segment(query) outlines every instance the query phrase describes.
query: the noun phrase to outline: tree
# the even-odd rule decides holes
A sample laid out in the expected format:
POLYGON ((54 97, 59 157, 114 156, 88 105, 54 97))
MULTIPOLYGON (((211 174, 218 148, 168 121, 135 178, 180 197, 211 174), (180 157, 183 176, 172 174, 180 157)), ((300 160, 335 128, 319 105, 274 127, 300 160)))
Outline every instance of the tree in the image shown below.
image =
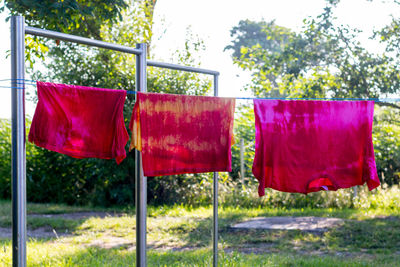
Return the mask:
MULTIPOLYGON (((386 50, 382 53, 373 53, 364 48, 357 38, 360 31, 343 25, 339 25, 334 17, 334 9, 339 4, 339 0, 329 0, 321 14, 315 18, 305 18, 302 30, 298 33, 286 28, 276 25, 274 21, 268 22, 263 21, 257 22, 246 20, 241 22, 231 30, 232 43, 225 48, 232 51, 233 62, 243 69, 251 71, 252 79, 246 89, 251 90, 256 97, 325 97, 386 98, 400 93, 400 45, 399 41, 400 31, 400 18, 393 18, 391 24, 374 33, 372 37, 386 45, 386 50)), ((381 180, 391 185, 399 182, 400 165, 399 144, 400 136, 398 118, 400 104, 379 102, 377 104, 384 107, 376 109, 373 134, 378 170, 381 180)), ((243 129, 249 130, 249 125, 240 122, 246 121, 247 113, 243 113, 235 121, 242 129, 237 128, 237 132, 250 143, 252 138, 243 133, 243 129)), ((234 168, 238 168, 236 161, 234 168)))
POLYGON ((262 49, 266 49, 272 52, 281 52, 283 47, 288 41, 288 40, 294 34, 289 29, 276 25, 274 21, 268 23, 264 21, 257 22, 251 21, 247 19, 239 22, 238 26, 234 26, 231 31, 231 37, 233 37, 232 45, 228 45, 224 50, 233 49, 232 57, 239 60, 243 53, 243 57, 250 57, 246 52, 241 50, 259 45, 262 49))
POLYGON ((10 10, 11 15, 20 15, 25 17, 25 21, 29 26, 43 28, 66 33, 77 34, 87 37, 92 37, 100 40, 100 29, 102 25, 113 23, 122 18, 121 11, 128 7, 127 3, 123 0, 85 0, 81 1, 75 0, 44 1, 32 0, 7 0, 4 5, 10 10))
MULTIPOLYGON (((4 6, 0 8, 0 12, 4 11, 6 7, 10 11, 11 15, 20 15, 25 17, 25 23, 30 26, 72 34, 102 40, 101 29, 105 25, 112 25, 122 20, 122 13, 136 2, 143 4, 146 7, 142 10, 144 13, 144 20, 152 23, 147 24, 149 28, 144 30, 146 33, 152 33, 152 24, 154 11, 157 0, 139 0, 135 1, 131 0, 127 1, 123 0, 86 0, 82 1, 74 0, 44 1, 32 0, 11 0, 5 2, 4 6)), ((28 60, 33 66, 35 57, 44 60, 48 47, 49 40, 44 39, 39 42, 37 37, 27 36, 26 51, 26 55, 28 60)), ((151 35, 147 42, 148 48, 148 54, 150 51, 151 35)))
MULTIPOLYGON (((304 19, 303 29, 299 34, 278 26, 273 22, 255 22, 243 21, 231 31, 231 35, 234 39, 231 45, 225 48, 233 50, 233 59, 237 65, 252 72, 252 83, 248 86, 256 96, 319 97, 329 96, 336 97, 376 98, 385 97, 400 92, 400 66, 397 58, 386 53, 377 54, 367 51, 356 39, 359 30, 336 24, 333 12, 339 1, 328 1, 322 14, 315 18, 304 19), (248 40, 249 36, 255 36, 252 40, 248 40)), ((393 30, 397 33, 396 23, 380 33, 392 42, 388 49, 395 49, 395 36, 393 30)), ((399 105, 389 104, 393 107, 400 109, 399 105)))
MULTIPOLYGON (((391 53, 399 59, 400 59, 400 17, 397 18, 393 17, 391 23, 380 30, 375 32, 375 37, 380 39, 382 43, 386 44, 386 51, 387 53, 391 53)), ((393 1, 396 3, 400 6, 400 1, 393 1)))

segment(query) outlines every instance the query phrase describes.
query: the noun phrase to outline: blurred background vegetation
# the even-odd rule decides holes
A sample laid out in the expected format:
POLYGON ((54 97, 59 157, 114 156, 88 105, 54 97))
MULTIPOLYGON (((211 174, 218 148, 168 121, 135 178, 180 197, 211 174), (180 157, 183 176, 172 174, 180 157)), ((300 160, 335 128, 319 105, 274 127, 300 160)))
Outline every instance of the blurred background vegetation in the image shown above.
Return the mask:
MULTIPOLYGON (((385 48, 380 54, 370 52, 357 41, 358 30, 337 24, 334 17, 334 10, 339 1, 327 0, 325 8, 318 17, 305 19, 302 31, 298 33, 278 25, 273 21, 242 21, 231 30, 232 43, 226 45, 226 50, 231 51, 234 64, 251 73, 251 79, 245 89, 257 97, 343 97, 382 98, 400 96, 400 17, 394 17, 391 24, 376 32, 370 37, 379 40, 385 48)), ((340 190, 336 192, 320 192, 307 195, 282 193, 268 189, 265 197, 257 198, 257 180, 250 174, 254 153, 254 117, 251 104, 237 104, 235 119, 235 133, 236 143, 232 148, 233 172, 221 174, 221 205, 287 207, 359 207, 381 201, 389 202, 388 206, 400 204, 398 199, 400 175, 400 106, 395 103, 376 103, 375 108, 373 136, 378 173, 383 186, 370 194, 363 186, 359 188, 358 196, 354 199, 352 190, 340 190), (244 139, 244 177, 240 177, 240 139, 244 139)), ((130 153, 119 166, 113 160, 90 159, 76 159, 40 148, 27 142, 27 201, 65 203, 74 205, 89 204, 97 206, 134 205, 134 153, 130 153)), ((24 15, 27 25, 74 34, 134 47, 138 43, 147 43, 149 47, 149 57, 153 58, 151 42, 152 36, 152 21, 156 0, 128 1, 69 0, 59 1, 10 0, 5 2, 0 11, 7 9, 14 15, 24 15)), ((124 90, 135 90, 135 57, 131 55, 35 37, 27 37, 26 60, 29 64, 28 71, 34 79, 55 82, 124 90)), ((202 205, 211 203, 212 189, 212 174, 189 174, 183 175, 148 178, 148 202, 154 205, 184 203, 190 205, 202 205)), ((166 70, 148 67, 148 91, 180 94, 203 95, 211 93, 211 81, 209 77, 191 73, 166 70)), ((11 138, 10 121, 0 119, 0 199, 9 199, 11 190, 10 176, 11 138)), ((198 52, 205 48, 203 42, 188 30, 184 50, 176 51, 169 61, 183 65, 200 66, 198 52)), ((128 95, 124 111, 125 121, 128 125, 134 101, 134 95, 128 95)), ((36 96, 29 96, 35 102, 36 96)))

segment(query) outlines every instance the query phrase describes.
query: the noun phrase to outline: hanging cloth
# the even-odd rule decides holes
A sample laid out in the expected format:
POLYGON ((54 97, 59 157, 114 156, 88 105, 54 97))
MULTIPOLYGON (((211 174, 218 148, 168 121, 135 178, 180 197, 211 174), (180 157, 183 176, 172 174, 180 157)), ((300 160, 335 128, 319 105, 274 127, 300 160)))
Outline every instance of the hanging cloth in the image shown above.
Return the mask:
POLYGON ((256 130, 256 141, 255 156, 252 170, 259 183, 258 193, 262 197, 265 193, 265 188, 271 188, 285 192, 296 192, 305 194, 322 190, 336 190, 340 188, 346 188, 367 183, 370 191, 380 185, 377 173, 372 142, 372 129, 374 101, 294 101, 272 100, 254 100, 254 106, 256 130))
POLYGON ((125 146, 129 138, 124 124, 123 113, 123 108, 126 95, 126 91, 122 90, 118 90, 95 88, 80 86, 50 83, 37 81, 38 102, 29 133, 29 141, 41 147, 77 158, 95 158, 110 159, 115 158, 118 164, 126 157, 125 146))
POLYGON ((135 148, 141 151, 144 176, 156 176, 204 172, 231 171, 231 146, 233 142, 233 123, 235 104, 235 99, 227 98, 200 96, 194 96, 148 93, 138 93, 130 123, 130 128, 132 132, 132 137, 130 149, 135 148))

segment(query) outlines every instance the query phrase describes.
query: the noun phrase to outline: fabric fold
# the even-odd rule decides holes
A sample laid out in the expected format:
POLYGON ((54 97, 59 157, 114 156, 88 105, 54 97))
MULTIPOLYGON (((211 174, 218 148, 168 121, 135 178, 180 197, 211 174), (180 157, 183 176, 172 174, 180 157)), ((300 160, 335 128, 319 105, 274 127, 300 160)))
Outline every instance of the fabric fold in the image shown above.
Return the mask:
POLYGON ((336 190, 340 188, 346 188, 367 183, 370 191, 381 184, 377 174, 372 139, 372 130, 374 101, 310 101, 276 100, 254 100, 254 106, 256 133, 256 148, 252 171, 259 182, 259 195, 264 196, 266 187, 285 192, 309 193, 324 190, 336 190))
POLYGON ((233 142, 233 123, 235 104, 235 99, 229 98, 148 93, 137 93, 137 100, 133 109, 130 125, 132 136, 130 149, 136 148, 141 151, 144 176, 156 176, 206 172, 231 171, 231 146, 233 142))
POLYGON ((127 131, 124 124, 123 112, 123 108, 126 96, 126 91, 51 83, 37 81, 38 101, 29 134, 29 141, 41 147, 77 158, 95 158, 110 159, 115 158, 118 164, 126 157, 125 146, 129 138, 127 131))

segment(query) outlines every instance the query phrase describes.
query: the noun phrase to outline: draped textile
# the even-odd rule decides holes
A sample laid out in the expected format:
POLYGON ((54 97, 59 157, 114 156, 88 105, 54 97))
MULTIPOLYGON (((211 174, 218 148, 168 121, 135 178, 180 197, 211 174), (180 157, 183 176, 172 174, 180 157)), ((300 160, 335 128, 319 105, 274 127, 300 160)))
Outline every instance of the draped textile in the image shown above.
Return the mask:
POLYGON ((29 133, 29 141, 41 147, 77 158, 95 158, 110 159, 115 158, 118 164, 126 157, 125 146, 129 138, 124 124, 123 111, 124 102, 126 97, 126 91, 60 84, 57 84, 37 81, 38 102, 29 133))
POLYGON ((229 98, 148 93, 138 92, 129 127, 132 131, 132 137, 130 149, 137 148, 142 154, 144 176, 156 176, 191 173, 226 171, 231 171, 231 146, 233 142, 233 123, 235 103, 235 99, 229 98))
POLYGON ((377 174, 372 141, 372 129, 374 102, 370 101, 312 101, 254 100, 256 135, 255 157, 252 170, 259 183, 258 193, 262 197, 265 193, 265 188, 271 188, 285 192, 296 192, 305 194, 321 190, 336 190, 340 188, 346 188, 367 183, 370 191, 380 185, 377 174))

